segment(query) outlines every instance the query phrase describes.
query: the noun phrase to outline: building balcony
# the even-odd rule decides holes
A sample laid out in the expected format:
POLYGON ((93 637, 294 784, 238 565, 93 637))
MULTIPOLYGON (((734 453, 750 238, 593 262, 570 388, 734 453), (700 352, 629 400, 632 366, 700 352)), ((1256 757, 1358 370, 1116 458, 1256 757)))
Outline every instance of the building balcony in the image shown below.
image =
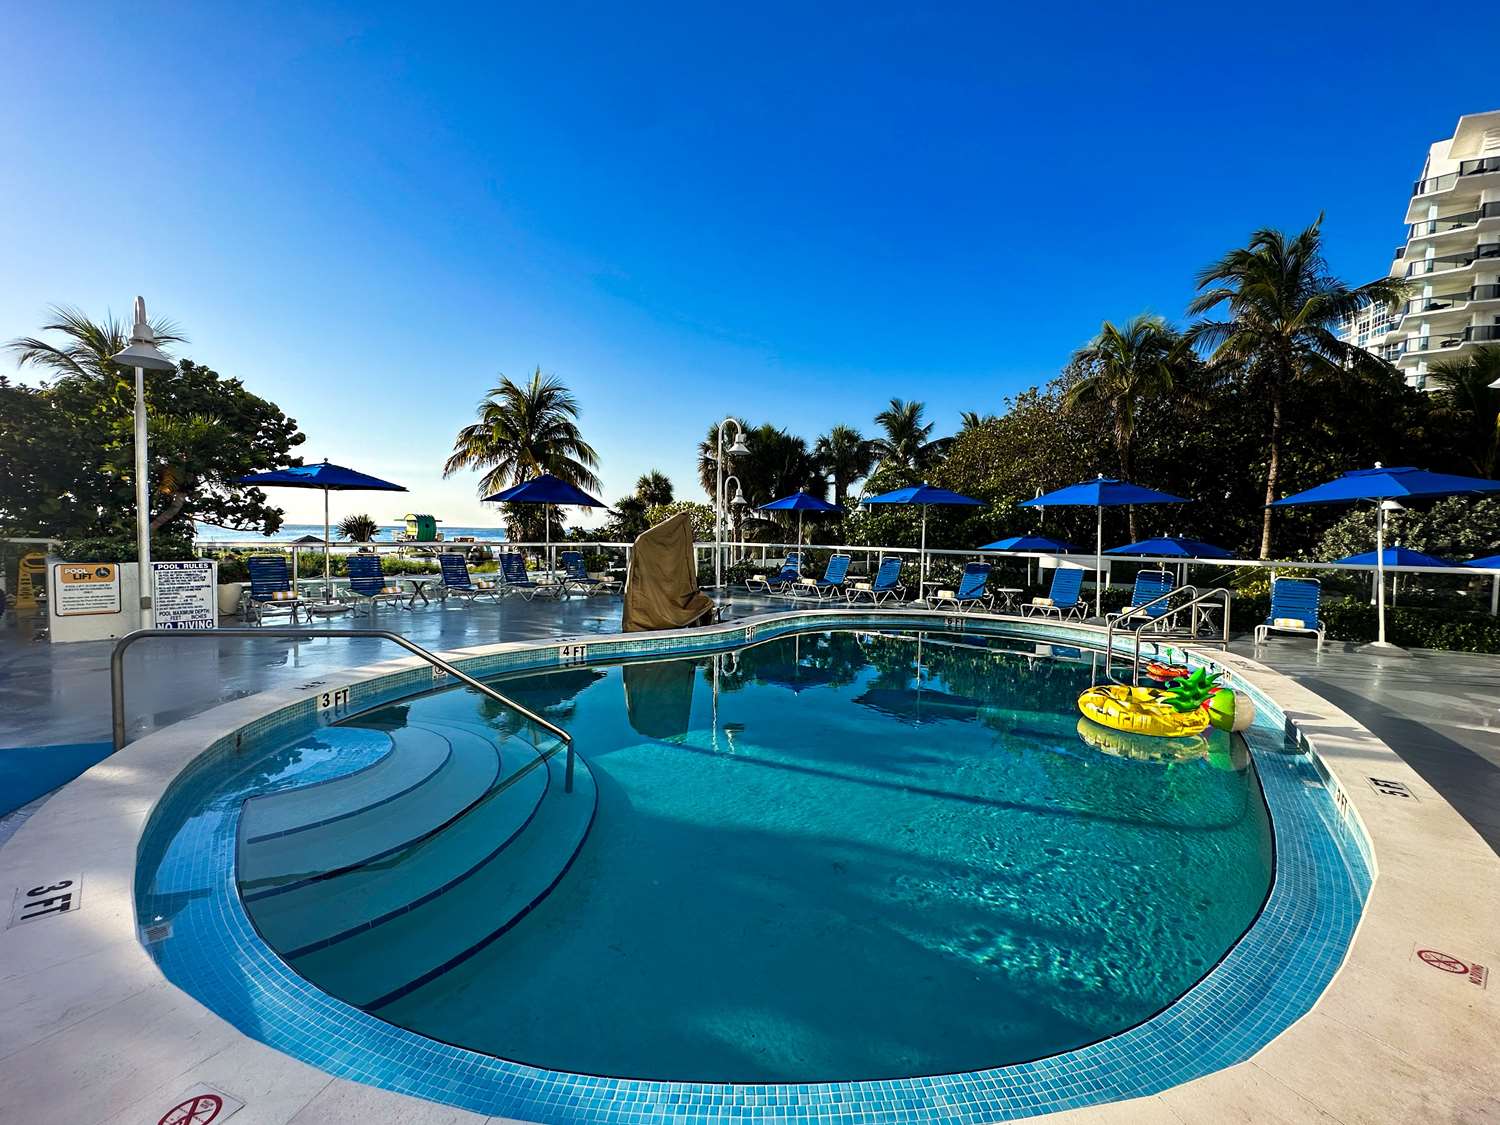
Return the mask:
POLYGON ((1500 218, 1500 202, 1491 202, 1460 213, 1424 220, 1410 224, 1409 232, 1411 239, 1417 239, 1471 229, 1486 219, 1500 218))
POLYGON ((1487 324, 1485 325, 1472 325, 1465 329, 1463 335, 1463 343, 1487 343, 1500 342, 1500 324, 1487 324))
POLYGON ((1493 259, 1500 261, 1500 243, 1480 243, 1472 253, 1443 255, 1407 262, 1404 276, 1409 278, 1449 271, 1465 269, 1471 267, 1475 261, 1493 259))
POLYGON ((1460 181, 1468 177, 1500 172, 1500 157, 1485 157, 1461 161, 1459 171, 1415 181, 1412 193, 1414 197, 1447 191, 1457 186, 1460 181))
POLYGON ((1438 313, 1452 311, 1464 311, 1470 302, 1495 300, 1500 299, 1500 284, 1473 285, 1468 289, 1446 293, 1425 295, 1410 299, 1401 306, 1400 315, 1407 316, 1438 313))

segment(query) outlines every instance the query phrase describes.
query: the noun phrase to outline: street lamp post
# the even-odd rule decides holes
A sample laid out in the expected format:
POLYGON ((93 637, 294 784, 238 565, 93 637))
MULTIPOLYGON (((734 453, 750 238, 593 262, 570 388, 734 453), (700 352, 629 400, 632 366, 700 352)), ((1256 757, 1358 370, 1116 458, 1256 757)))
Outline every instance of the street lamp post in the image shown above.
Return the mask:
MULTIPOLYGON (((726 457, 749 453, 744 441, 744 430, 733 416, 721 420, 716 431, 715 459, 716 463, 715 548, 715 589, 722 587, 723 535, 726 512, 726 457), (734 439, 726 451, 725 444, 726 426, 734 429, 734 439)), ((737 495, 735 499, 743 504, 743 495, 738 489, 738 482, 736 478, 737 495)))
POLYGON ((144 391, 144 374, 145 370, 174 371, 177 365, 158 349, 156 339, 147 319, 143 296, 137 296, 134 305, 134 321, 130 345, 111 357, 113 362, 134 369, 134 469, 136 502, 140 628, 152 627, 152 599, 150 559, 150 493, 147 458, 147 418, 144 391))

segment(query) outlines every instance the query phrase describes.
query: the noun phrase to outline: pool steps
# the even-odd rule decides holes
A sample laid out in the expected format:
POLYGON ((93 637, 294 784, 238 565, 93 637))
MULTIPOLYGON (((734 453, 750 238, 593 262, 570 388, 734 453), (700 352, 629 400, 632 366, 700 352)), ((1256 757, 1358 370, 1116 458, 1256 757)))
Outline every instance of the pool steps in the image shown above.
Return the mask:
MULTIPOLYGON (((409 741, 421 744, 429 754, 434 746, 444 748, 444 761, 418 784, 390 795, 364 784, 365 770, 350 776, 349 781, 368 802, 362 807, 342 811, 335 818, 309 810, 315 818, 306 827, 252 839, 242 820, 237 869, 242 894, 250 896, 280 884, 375 860, 422 838, 431 829, 457 817, 479 801, 499 777, 499 761, 493 744, 484 738, 454 739, 436 730, 410 726, 390 732, 395 745, 391 755, 404 754, 409 741), (317 867, 309 866, 315 856, 317 867)), ((340 798, 341 781, 327 781, 313 787, 319 796, 340 798)), ((307 790, 294 790, 245 802, 290 800, 307 790)), ((269 822, 271 817, 258 813, 255 820, 269 822)))
MULTIPOLYGON (((249 897, 245 903, 258 930, 269 943, 293 959, 327 945, 337 944, 363 929, 379 925, 419 903, 453 889, 496 854, 529 824, 548 788, 551 774, 543 768, 522 769, 537 756, 531 747, 511 739, 500 749, 500 779, 471 810, 430 836, 385 859, 249 897)), ((443 732, 456 742, 485 739, 471 730, 449 727, 443 732)))
POLYGON ((584 761, 577 760, 572 793, 565 791, 566 753, 549 756, 544 767, 550 776, 546 792, 524 830, 452 888, 347 939, 292 959, 293 968, 326 992, 368 1010, 377 1011, 438 977, 497 938, 542 899, 561 877, 584 842, 596 808, 596 785, 584 761))

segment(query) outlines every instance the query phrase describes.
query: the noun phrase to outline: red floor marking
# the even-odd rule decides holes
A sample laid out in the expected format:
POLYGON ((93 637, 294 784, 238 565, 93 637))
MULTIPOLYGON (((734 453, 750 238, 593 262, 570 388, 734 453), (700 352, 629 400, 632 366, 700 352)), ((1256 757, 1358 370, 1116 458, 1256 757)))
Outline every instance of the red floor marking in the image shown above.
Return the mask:
POLYGON ((1466 963, 1445 953, 1427 949, 1418 949, 1416 954, 1418 958, 1427 964, 1442 971, 1454 974, 1466 975, 1470 974, 1470 966, 1466 963))
POLYGON ((158 1125, 207 1125, 218 1116, 223 1104, 218 1096, 211 1094, 202 1094, 187 1100, 175 1106, 159 1119, 158 1125))

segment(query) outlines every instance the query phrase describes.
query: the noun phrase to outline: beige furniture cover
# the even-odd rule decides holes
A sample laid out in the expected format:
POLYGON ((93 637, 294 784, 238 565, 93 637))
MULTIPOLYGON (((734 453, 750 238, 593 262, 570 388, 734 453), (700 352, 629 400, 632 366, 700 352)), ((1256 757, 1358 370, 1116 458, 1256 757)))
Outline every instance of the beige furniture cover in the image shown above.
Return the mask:
POLYGON ((691 521, 684 511, 673 516, 640 535, 635 542, 631 555, 624 597, 622 626, 625 632, 682 628, 710 622, 716 603, 698 588, 691 521))

